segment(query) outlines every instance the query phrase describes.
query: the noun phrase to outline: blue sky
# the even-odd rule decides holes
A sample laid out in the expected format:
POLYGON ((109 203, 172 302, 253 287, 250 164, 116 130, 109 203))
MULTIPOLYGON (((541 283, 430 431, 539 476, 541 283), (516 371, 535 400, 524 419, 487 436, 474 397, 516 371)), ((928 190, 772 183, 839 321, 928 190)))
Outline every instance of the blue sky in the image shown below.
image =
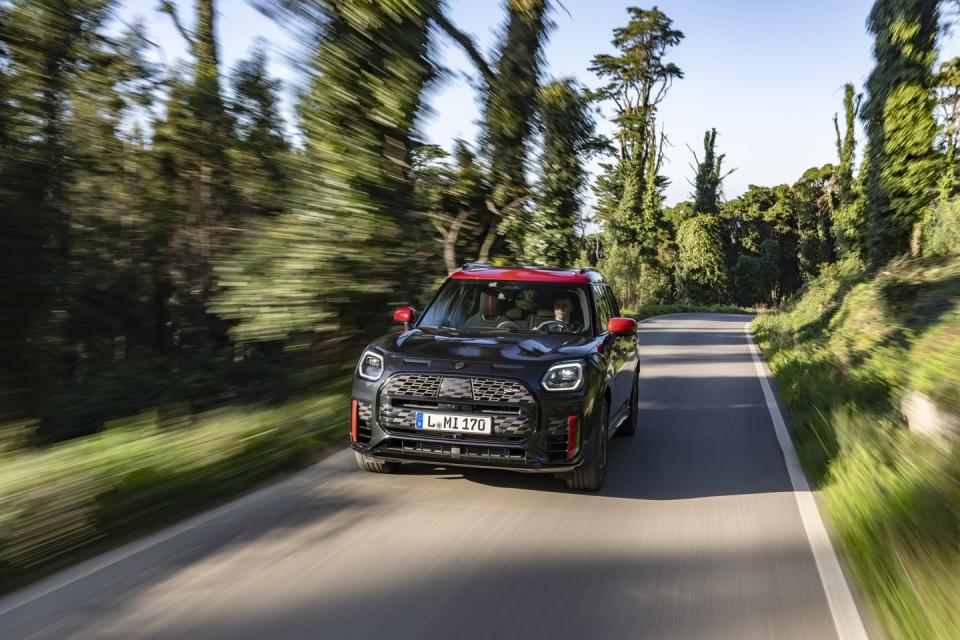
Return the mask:
MULTIPOLYGON (((809 0, 805 2, 665 0, 656 3, 687 37, 669 56, 685 72, 685 78, 676 82, 661 107, 659 116, 671 143, 664 172, 672 180, 667 192, 668 205, 688 197, 692 157, 688 145, 700 153, 705 129, 717 127, 719 150, 726 154, 725 166, 737 169, 726 181, 725 196, 734 198, 750 184, 772 185, 796 180, 807 168, 835 161, 832 115, 841 109, 843 83, 853 81, 859 92, 872 66, 871 41, 864 24, 873 0, 809 0)), ((607 0, 566 0, 552 14, 556 25, 546 51, 548 76, 573 77, 592 87, 597 81, 587 69, 594 53, 613 52, 609 44, 613 29, 626 23, 626 7, 644 3, 607 0)), ((456 46, 441 38, 440 57, 451 72, 427 97, 431 109, 421 125, 426 139, 448 147, 455 137, 474 140, 478 115, 474 91, 459 72, 473 70, 456 46)), ((250 6, 246 0, 220 0, 218 30, 223 61, 228 67, 248 52, 256 38, 262 37, 273 57, 273 72, 292 87, 298 75, 284 57, 298 48, 292 38, 250 6)), ((504 14, 500 0, 448 0, 449 14, 458 26, 474 35, 485 51, 491 48, 504 14)), ((125 0, 121 18, 142 17, 162 59, 171 62, 184 56, 185 47, 167 17, 156 13, 157 0, 125 0)), ((942 58, 960 54, 956 36, 941 42, 942 58)), ((192 1, 179 1, 185 22, 192 16, 192 1)), ((609 124, 601 117, 601 130, 610 133, 609 124)))

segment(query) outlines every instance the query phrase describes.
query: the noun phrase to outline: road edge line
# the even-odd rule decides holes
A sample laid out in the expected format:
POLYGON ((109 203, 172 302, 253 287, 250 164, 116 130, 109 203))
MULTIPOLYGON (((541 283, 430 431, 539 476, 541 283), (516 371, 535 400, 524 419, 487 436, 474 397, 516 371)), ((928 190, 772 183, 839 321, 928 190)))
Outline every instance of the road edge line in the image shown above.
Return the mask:
POLYGON ((788 473, 805 533, 814 558, 839 640, 870 640, 866 629, 814 496, 800 462, 777 400, 770 384, 772 375, 753 338, 749 321, 744 327, 750 352, 788 473))

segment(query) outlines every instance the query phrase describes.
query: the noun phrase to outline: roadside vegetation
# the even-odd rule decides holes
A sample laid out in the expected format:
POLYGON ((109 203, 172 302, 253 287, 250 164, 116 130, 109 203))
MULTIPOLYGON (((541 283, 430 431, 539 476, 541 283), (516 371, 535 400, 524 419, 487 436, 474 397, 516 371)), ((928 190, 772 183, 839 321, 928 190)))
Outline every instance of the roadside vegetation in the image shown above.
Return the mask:
POLYGON ((345 442, 347 398, 345 384, 336 386, 324 388, 318 395, 273 406, 223 408, 195 414, 184 413, 169 415, 158 409, 107 423, 101 433, 40 449, 22 449, 9 442, 0 444, 0 593, 18 585, 62 560, 76 559, 80 550, 118 536, 143 532, 217 500, 233 496, 277 472, 303 466, 332 444, 345 442))
POLYGON ((878 619, 894 638, 956 638, 960 632, 960 446, 911 432, 902 409, 906 395, 921 392, 946 416, 960 416, 960 255, 896 259, 872 275, 854 258, 827 267, 783 312, 763 316, 754 321, 754 332, 777 380, 780 398, 787 404, 796 436, 798 453, 810 479, 821 492, 826 510, 840 539, 845 556, 878 619))

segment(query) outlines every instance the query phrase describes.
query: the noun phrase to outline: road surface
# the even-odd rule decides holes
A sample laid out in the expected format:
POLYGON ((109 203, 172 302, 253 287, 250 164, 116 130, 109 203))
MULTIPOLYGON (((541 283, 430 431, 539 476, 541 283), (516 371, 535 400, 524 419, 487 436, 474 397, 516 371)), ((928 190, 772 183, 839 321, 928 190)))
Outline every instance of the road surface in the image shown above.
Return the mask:
POLYGON ((826 639, 838 636, 744 332, 747 316, 685 314, 658 318, 641 324, 640 428, 634 437, 612 440, 606 486, 600 494, 569 493, 557 479, 499 472, 409 468, 394 476, 359 473, 348 450, 339 453, 293 478, 209 514, 0 601, 0 639, 118 638, 213 638, 218 639, 381 638, 637 638, 826 639))

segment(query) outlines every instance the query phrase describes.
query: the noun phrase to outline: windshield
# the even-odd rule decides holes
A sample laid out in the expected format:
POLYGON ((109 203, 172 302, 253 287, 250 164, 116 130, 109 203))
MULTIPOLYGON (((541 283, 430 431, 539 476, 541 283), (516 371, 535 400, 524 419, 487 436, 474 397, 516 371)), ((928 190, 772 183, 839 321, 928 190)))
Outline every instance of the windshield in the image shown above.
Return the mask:
POLYGON ((422 317, 418 327, 427 330, 452 330, 462 333, 499 332, 542 332, 587 335, 591 330, 591 317, 587 290, 584 286, 550 283, 510 281, 449 280, 422 317))

